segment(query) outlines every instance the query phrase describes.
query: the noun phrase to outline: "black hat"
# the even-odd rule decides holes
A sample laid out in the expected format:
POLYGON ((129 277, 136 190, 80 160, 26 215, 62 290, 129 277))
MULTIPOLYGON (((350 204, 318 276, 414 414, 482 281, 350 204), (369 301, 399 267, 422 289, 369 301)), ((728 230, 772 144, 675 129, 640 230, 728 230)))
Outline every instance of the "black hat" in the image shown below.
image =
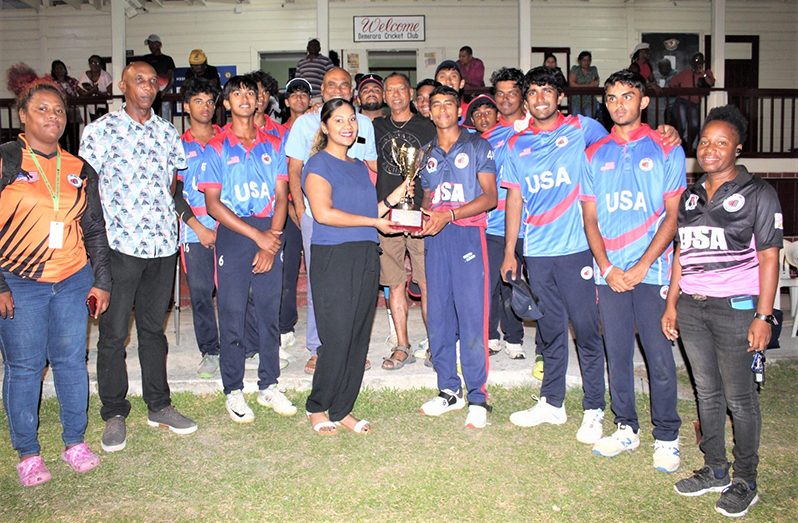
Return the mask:
POLYGON ((445 60, 439 64, 436 69, 434 77, 437 77, 438 73, 442 70, 456 70, 462 77, 462 73, 458 63, 452 60, 445 60))
POLYGON ((474 128, 473 118, 473 114, 476 110, 476 109, 485 105, 489 105, 498 111, 498 109, 495 100, 489 95, 483 93, 474 98, 467 107, 465 118, 462 125, 469 128, 474 128))
POLYGON ((512 294, 511 305, 513 310, 517 316, 524 320, 538 320, 544 315, 539 298, 534 294, 529 286, 520 276, 516 279, 511 279, 512 274, 508 271, 506 282, 512 286, 512 294))

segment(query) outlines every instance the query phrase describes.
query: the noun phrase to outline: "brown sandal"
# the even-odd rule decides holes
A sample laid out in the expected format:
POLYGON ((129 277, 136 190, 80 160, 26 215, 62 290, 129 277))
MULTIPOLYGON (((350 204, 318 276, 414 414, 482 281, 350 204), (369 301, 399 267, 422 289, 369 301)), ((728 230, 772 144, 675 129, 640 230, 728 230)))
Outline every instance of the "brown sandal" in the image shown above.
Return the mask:
POLYGON ((398 370, 404 367, 405 365, 415 363, 416 359, 410 346, 404 346, 398 345, 393 348, 392 353, 390 357, 383 358, 382 368, 389 371, 398 370), (403 360, 396 359, 397 353, 404 353, 406 356, 403 360))
POLYGON ((312 376, 315 372, 316 365, 318 357, 317 355, 312 355, 305 364, 304 369, 304 373, 312 376))

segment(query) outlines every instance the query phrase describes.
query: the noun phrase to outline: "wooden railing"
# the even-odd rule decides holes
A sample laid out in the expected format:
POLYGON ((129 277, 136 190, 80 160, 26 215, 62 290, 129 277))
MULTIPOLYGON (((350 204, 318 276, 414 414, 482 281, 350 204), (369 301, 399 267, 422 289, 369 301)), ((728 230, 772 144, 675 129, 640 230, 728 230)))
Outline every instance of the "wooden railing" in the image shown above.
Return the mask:
MULTIPOLYGON (((725 89, 728 101, 739 108, 749 120, 749 135, 744 145, 745 157, 770 158, 798 158, 798 132, 796 125, 798 89, 725 89)), ((722 90, 675 88, 665 88, 650 94, 650 104, 643 116, 653 128, 665 122, 678 128, 683 138, 683 145, 688 155, 694 155, 695 139, 707 113, 707 98, 710 92, 722 90)), ((596 117, 608 128, 613 124, 602 102, 603 88, 569 88, 566 92, 568 98, 561 109, 565 112, 577 112, 596 117)), ((70 130, 78 135, 84 125, 107 109, 112 97, 82 97, 69 100, 69 105, 80 118, 70 130)), ((19 123, 13 99, 0 99, 0 143, 14 139, 19 132, 19 123)), ((187 126, 186 116, 181 112, 180 96, 175 94, 164 95, 163 100, 171 105, 171 120, 181 133, 187 126)))

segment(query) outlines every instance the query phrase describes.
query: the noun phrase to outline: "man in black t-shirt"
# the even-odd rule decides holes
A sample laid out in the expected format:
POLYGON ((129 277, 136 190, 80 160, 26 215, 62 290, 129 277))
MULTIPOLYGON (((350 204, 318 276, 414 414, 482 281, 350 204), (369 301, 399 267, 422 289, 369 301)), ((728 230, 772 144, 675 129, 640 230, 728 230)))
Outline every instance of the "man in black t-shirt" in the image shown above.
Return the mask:
POLYGON ((168 102, 162 102, 161 97, 162 94, 171 92, 174 80, 175 63, 171 57, 161 52, 162 42, 160 37, 156 34, 150 34, 144 42, 150 48, 150 53, 139 58, 140 60, 146 62, 154 68, 158 77, 159 92, 153 105, 153 109, 161 116, 167 120, 171 120, 171 104, 168 102))
MULTIPOLYGON (((377 194, 380 201, 386 198, 403 180, 402 173, 393 158, 392 149, 394 142, 397 146, 406 145, 419 148, 423 151, 436 135, 436 129, 430 120, 412 112, 409 106, 414 94, 408 77, 403 74, 394 72, 384 80, 384 99, 390 110, 390 116, 377 118, 373 121, 378 155, 378 173, 376 182, 377 194)), ((387 236, 380 234, 380 243, 383 253, 380 257, 381 270, 380 283, 390 288, 389 304, 398 339, 389 358, 385 358, 382 367, 387 370, 397 370, 409 363, 413 363, 415 359, 409 343, 407 325, 408 307, 405 292, 406 279, 405 268, 405 254, 409 253, 413 272, 412 278, 418 285, 421 291, 422 315, 426 323, 426 310, 427 296, 424 263, 424 239, 403 234, 387 236)), ((417 182, 414 197, 416 208, 420 207, 423 191, 417 182)))
POLYGON ((193 49, 190 54, 188 60, 190 67, 185 76, 185 81, 196 77, 206 79, 211 84, 221 89, 220 77, 217 68, 207 63, 207 57, 202 49, 193 49))

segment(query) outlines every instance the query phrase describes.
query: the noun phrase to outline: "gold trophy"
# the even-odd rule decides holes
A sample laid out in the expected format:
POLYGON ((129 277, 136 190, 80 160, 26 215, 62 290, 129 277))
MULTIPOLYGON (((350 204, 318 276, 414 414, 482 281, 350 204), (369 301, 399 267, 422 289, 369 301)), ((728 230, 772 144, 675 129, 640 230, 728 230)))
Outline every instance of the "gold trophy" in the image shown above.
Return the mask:
MULTIPOLYGON (((414 179, 424 166, 426 152, 419 148, 406 144, 399 145, 394 137, 391 142, 391 154, 402 175, 408 182, 414 179)), ((406 192, 402 199, 389 213, 389 219, 397 224, 394 228, 410 232, 420 231, 422 227, 422 212, 415 208, 413 194, 406 192)))

